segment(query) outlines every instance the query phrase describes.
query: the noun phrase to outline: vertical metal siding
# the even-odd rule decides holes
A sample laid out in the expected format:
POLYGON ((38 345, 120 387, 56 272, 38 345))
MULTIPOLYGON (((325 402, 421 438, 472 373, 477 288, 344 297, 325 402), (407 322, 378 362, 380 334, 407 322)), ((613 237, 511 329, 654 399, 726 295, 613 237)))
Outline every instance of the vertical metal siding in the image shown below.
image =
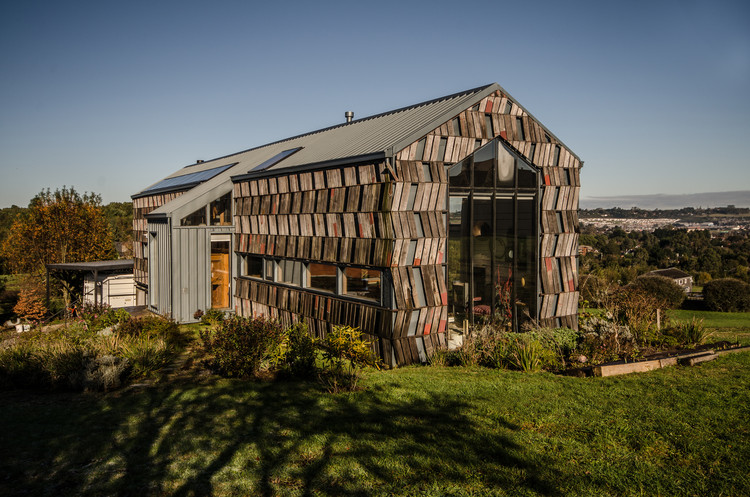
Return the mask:
MULTIPOLYGON (((174 286, 172 291, 174 306, 172 310, 173 318, 179 322, 195 322, 194 313, 199 309, 205 311, 211 307, 211 297, 210 276, 211 270, 210 259, 212 234, 233 234, 233 227, 187 227, 173 229, 173 251, 174 257, 173 264, 174 286)), ((233 309, 233 296, 234 278, 230 278, 232 301, 230 305, 233 309)), ((236 276, 236 269, 232 260, 232 274, 236 276)))
MULTIPOLYGON (((159 278, 158 291, 155 311, 160 314, 168 317, 172 315, 171 300, 171 258, 170 225, 169 221, 160 223, 148 222, 149 244, 153 243, 150 233, 156 233, 156 247, 149 247, 150 256, 154 249, 158 254, 158 261, 157 267, 154 267, 153 261, 149 259, 149 291, 153 290, 153 278, 159 278)), ((151 296, 146 300, 150 302, 151 296)))

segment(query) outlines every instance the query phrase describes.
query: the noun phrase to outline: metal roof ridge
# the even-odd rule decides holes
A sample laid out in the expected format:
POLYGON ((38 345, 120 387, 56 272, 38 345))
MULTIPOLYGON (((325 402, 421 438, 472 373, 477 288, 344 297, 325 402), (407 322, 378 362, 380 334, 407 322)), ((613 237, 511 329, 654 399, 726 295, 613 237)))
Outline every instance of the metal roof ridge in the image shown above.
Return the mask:
POLYGON ((240 151, 204 161, 209 162, 225 159, 238 155, 268 147, 301 138, 352 125, 395 114, 439 102, 464 96, 484 90, 498 83, 492 83, 486 85, 440 97, 377 114, 348 122, 342 123, 278 140, 240 151))

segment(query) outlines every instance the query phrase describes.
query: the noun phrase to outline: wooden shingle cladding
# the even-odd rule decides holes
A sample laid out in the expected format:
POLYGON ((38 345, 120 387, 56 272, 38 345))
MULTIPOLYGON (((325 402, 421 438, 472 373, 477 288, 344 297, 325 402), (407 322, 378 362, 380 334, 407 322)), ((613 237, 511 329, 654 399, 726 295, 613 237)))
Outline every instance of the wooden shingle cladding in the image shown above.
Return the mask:
MULTIPOLYGON (((515 102, 498 90, 435 129, 424 137, 399 151, 395 158, 395 172, 400 179, 414 169, 414 163, 418 171, 422 164, 429 164, 431 169, 443 169, 444 165, 458 162, 498 135, 539 169, 542 179, 541 193, 540 262, 540 306, 539 321, 542 326, 562 326, 577 328, 578 279, 577 268, 578 238, 579 228, 578 213, 581 160, 515 102)), ((440 288, 445 287, 444 272, 438 271, 440 288)), ((444 176, 441 181, 448 182, 444 176)))
POLYGON ((445 166, 462 160, 498 135, 540 169, 542 175, 540 245, 541 260, 540 324, 576 327, 577 291, 578 194, 580 161, 559 141, 503 93, 498 90, 383 161, 324 168, 313 171, 278 172, 258 179, 242 177, 234 183, 236 252, 280 259, 357 265, 382 271, 386 296, 380 306, 257 279, 239 277, 235 291, 237 314, 270 316, 288 324, 303 318, 315 334, 322 335, 334 325, 356 325, 375 342, 375 348, 388 365, 402 365, 426 360, 436 348, 445 346, 448 315, 445 269, 448 236, 446 227, 448 180, 445 166))
POLYGON ((133 246, 134 268, 134 278, 137 285, 144 287, 148 287, 148 222, 145 216, 163 205, 182 195, 185 191, 181 191, 144 196, 133 199, 133 246))

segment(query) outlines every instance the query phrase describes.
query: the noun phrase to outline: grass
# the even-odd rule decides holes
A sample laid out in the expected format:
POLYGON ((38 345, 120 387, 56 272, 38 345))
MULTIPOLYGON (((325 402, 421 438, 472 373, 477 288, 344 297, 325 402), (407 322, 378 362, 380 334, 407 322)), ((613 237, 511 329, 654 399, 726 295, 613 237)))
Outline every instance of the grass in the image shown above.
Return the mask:
POLYGON ((747 470, 750 443, 750 353, 727 356, 693 368, 675 367, 638 375, 610 378, 575 378, 482 369, 414 367, 366 374, 363 383, 367 390, 347 395, 329 395, 314 383, 203 379, 125 390, 108 394, 35 394, 1 391, 0 494, 61 495, 530 495, 559 496, 656 495, 750 495, 750 474, 747 470))
POLYGON ((669 310, 669 317, 674 320, 683 322, 687 322, 693 319, 693 318, 703 320, 704 326, 712 332, 708 340, 713 341, 719 340, 738 341, 742 344, 746 345, 750 345, 750 312, 722 312, 691 310, 669 310))

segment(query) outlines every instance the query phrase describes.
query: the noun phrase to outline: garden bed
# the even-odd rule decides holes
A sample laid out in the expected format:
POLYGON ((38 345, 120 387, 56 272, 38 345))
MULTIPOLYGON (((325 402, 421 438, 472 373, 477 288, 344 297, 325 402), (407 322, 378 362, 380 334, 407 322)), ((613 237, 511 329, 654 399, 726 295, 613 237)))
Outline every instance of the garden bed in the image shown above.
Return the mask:
POLYGON ((691 366, 712 360, 723 355, 742 352, 750 352, 750 346, 744 346, 723 342, 717 342, 710 344, 704 344, 693 349, 681 350, 673 349, 656 352, 648 355, 642 359, 630 361, 624 360, 610 362, 602 364, 569 369, 562 372, 563 375, 580 377, 589 376, 603 377, 651 371, 657 369, 676 365, 691 366))

